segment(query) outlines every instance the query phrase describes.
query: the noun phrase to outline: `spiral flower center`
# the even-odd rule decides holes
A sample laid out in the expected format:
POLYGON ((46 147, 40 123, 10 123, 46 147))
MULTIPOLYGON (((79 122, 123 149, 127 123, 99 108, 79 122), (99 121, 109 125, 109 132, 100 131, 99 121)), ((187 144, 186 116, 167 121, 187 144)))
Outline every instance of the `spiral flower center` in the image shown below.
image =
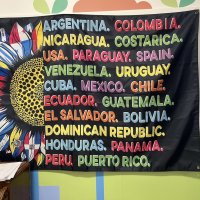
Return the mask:
POLYGON ((11 103, 18 117, 25 122, 33 126, 43 126, 44 124, 44 116, 43 93, 43 86, 44 82, 43 67, 43 59, 41 58, 34 58, 20 65, 13 75, 10 86, 10 95, 11 103))

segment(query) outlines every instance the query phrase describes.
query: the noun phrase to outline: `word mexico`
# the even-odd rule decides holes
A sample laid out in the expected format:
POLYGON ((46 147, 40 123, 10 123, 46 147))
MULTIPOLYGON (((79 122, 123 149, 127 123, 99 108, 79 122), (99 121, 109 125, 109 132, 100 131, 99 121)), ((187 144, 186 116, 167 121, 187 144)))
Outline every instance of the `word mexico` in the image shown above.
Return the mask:
POLYGON ((141 171, 145 172, 158 171, 200 171, 199 101, 198 52, 199 10, 193 10, 185 12, 142 15, 79 15, 67 14, 25 18, 0 19, 0 148, 0 161, 29 161, 32 170, 106 171, 141 171))

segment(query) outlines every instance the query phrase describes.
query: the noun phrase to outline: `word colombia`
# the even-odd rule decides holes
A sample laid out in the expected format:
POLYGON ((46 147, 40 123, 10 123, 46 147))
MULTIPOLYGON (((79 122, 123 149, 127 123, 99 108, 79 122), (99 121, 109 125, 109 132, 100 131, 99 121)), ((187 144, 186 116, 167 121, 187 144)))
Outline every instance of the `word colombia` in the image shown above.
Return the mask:
MULTIPOLYGON (((60 30, 81 30, 91 32, 106 32, 110 31, 106 24, 107 24, 105 20, 92 19, 88 19, 82 18, 83 19, 65 18, 59 18, 58 20, 54 19, 50 20, 45 20, 44 23, 44 32, 48 32, 60 30)), ((167 17, 162 19, 158 18, 148 19, 140 19, 134 20, 136 19, 115 20, 114 27, 117 32, 126 31, 150 31, 154 30, 155 31, 162 30, 175 29, 179 29, 180 27, 177 22, 175 17, 167 18, 167 17)))
POLYGON ((0 33, 0 161, 29 161, 33 170, 37 169, 87 171, 200 171, 199 101, 198 62, 198 36, 199 14, 197 10, 184 12, 146 15, 107 16, 103 15, 56 15, 41 17, 0 19, 1 28, 0 33))

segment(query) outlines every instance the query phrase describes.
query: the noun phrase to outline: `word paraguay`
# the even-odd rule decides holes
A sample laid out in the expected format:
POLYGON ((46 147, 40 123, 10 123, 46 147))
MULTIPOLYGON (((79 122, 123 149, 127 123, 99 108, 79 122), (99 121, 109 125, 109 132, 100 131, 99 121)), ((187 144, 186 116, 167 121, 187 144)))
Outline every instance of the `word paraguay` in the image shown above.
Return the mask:
POLYGON ((85 50, 81 49, 82 50, 73 49, 73 60, 82 61, 88 61, 105 62, 112 62, 110 63, 119 62, 129 62, 131 61, 130 56, 130 51, 100 51, 96 50, 93 52, 92 50, 88 49, 85 50))

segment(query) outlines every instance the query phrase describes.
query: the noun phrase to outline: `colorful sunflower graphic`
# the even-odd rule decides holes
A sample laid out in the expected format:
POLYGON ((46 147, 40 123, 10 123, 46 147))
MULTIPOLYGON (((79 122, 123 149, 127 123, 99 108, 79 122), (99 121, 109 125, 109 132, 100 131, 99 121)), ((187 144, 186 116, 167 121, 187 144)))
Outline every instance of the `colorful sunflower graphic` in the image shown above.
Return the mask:
POLYGON ((0 158, 2 160, 9 157, 12 160, 23 160, 34 161, 38 166, 42 164, 45 156, 45 146, 44 123, 43 89, 44 78, 43 71, 43 58, 35 58, 37 53, 41 50, 43 41, 43 31, 42 22, 39 22, 34 29, 32 24, 28 24, 27 26, 23 27, 16 23, 12 26, 12 28, 9 35, 4 28, 0 28, 0 151, 5 153, 5 157, 0 158))

